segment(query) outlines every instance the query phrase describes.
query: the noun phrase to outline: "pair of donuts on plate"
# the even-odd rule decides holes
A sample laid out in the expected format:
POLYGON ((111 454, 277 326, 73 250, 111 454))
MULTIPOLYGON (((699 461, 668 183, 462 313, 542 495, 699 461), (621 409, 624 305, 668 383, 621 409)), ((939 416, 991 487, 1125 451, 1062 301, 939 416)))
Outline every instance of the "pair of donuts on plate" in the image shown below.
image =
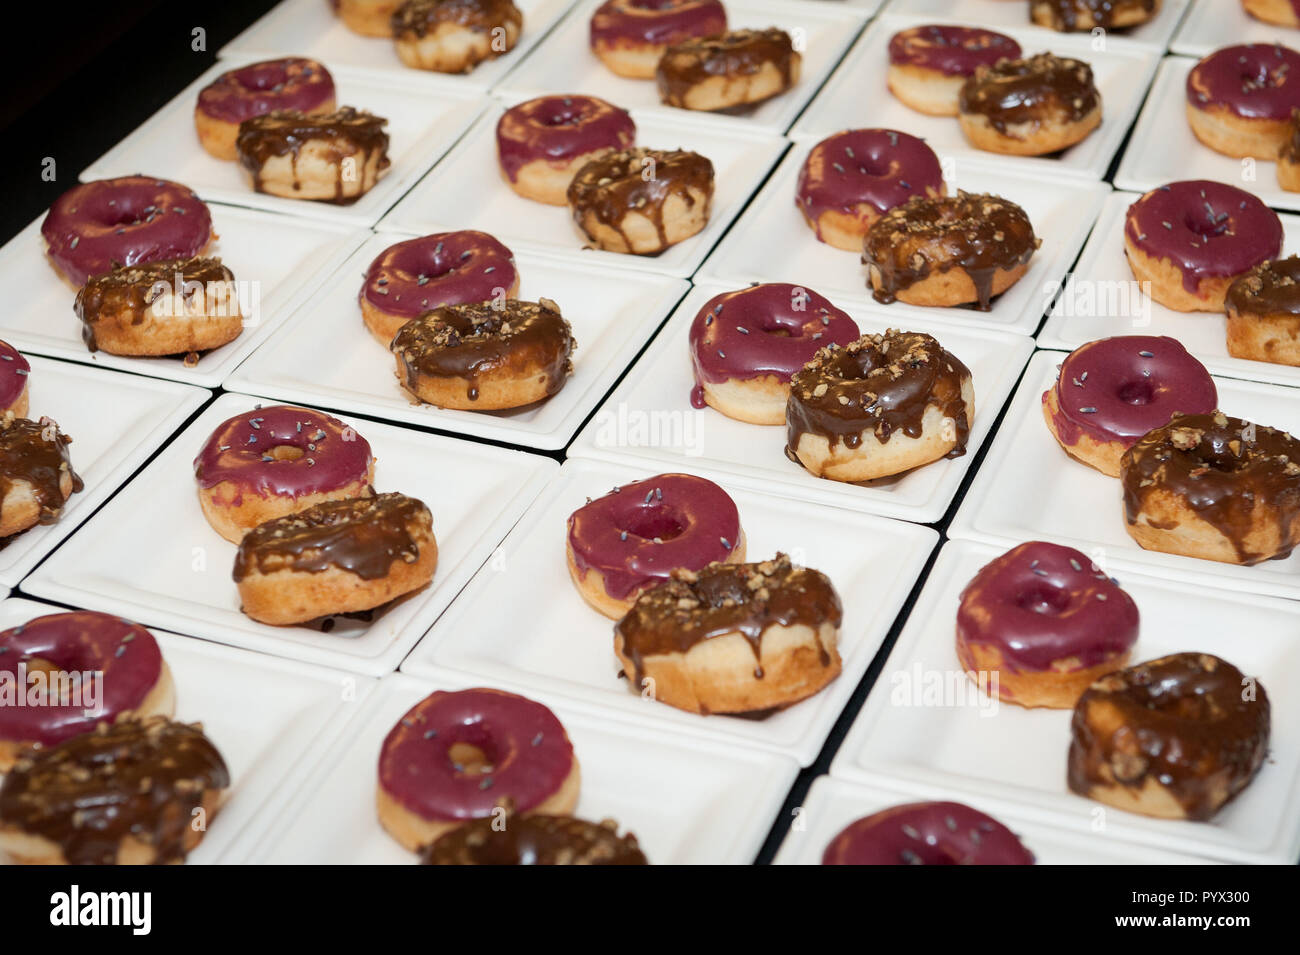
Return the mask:
POLYGON ((500 57, 514 48, 522 31, 523 15, 510 0, 334 0, 333 8, 346 27, 363 36, 392 38, 398 57, 407 67, 444 73, 468 73, 482 62, 500 57))
POLYGON ((294 406, 273 406, 233 416, 218 426, 195 458, 194 469, 201 509, 214 530, 238 546, 233 573, 245 614, 262 623, 287 626, 331 615, 370 610, 427 585, 434 575, 438 552, 430 511, 421 501, 399 493, 378 493, 373 489, 374 461, 369 443, 348 425, 330 415, 294 406))

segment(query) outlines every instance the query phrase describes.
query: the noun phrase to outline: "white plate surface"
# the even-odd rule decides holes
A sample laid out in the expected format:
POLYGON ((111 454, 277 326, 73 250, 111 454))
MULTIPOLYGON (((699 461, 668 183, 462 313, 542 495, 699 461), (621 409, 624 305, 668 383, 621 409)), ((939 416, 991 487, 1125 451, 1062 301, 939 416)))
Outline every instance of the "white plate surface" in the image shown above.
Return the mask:
MULTIPOLYGON (((889 14, 952 18, 1005 32, 1004 28, 1022 28, 1039 32, 1049 37, 1063 36, 1051 29, 1033 26, 1029 18, 1028 3, 1017 0, 894 0, 889 9, 889 14)), ((1121 43, 1136 43, 1164 50, 1192 0, 1164 0, 1160 13, 1150 21, 1137 27, 1108 32, 1107 41, 1117 40, 1121 43)), ((1216 3, 1222 0, 1205 0, 1216 3)))
POLYGON ((1300 48, 1300 31, 1263 22, 1248 15, 1239 0, 1195 0, 1170 44, 1172 51, 1179 54, 1201 57, 1226 45, 1252 43, 1271 43, 1280 41, 1290 46, 1300 48))
POLYGON ((323 632, 320 625, 275 627, 258 623, 240 613, 238 592, 230 573, 237 547, 221 538, 208 524, 198 505, 191 461, 217 425, 230 416, 252 409, 255 398, 229 393, 218 399, 126 488, 78 532, 72 543, 45 563, 23 585, 29 593, 66 603, 121 614, 154 626, 267 653, 379 675, 392 670, 511 527, 556 467, 549 459, 366 421, 351 422, 373 447, 377 490, 399 490, 423 500, 431 509, 439 550, 438 568, 431 585, 377 613, 371 621, 337 617, 331 630, 323 632))

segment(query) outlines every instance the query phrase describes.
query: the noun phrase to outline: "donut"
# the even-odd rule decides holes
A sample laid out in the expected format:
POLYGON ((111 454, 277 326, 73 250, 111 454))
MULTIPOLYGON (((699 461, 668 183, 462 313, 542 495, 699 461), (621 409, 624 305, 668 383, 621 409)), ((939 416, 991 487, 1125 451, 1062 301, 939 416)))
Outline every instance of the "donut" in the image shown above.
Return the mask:
POLYGON ((57 745, 73 737, 93 730, 98 723, 157 715, 170 716, 174 708, 174 688, 171 675, 153 636, 146 628, 112 615, 87 611, 43 615, 0 633, 0 673, 6 673, 17 690, 19 703, 0 706, 0 772, 8 772, 25 750, 57 745), (84 681, 96 679, 99 690, 83 690, 84 681), (39 705, 31 705, 31 693, 36 689, 39 705))
POLYGON ((347 28, 361 35, 371 37, 392 37, 392 17, 405 0, 330 0, 332 7, 347 28))
POLYGON ((585 164, 575 175, 567 191, 567 201, 576 225, 592 246, 610 251, 645 255, 657 253, 700 232, 708 222, 714 187, 714 171, 711 161, 695 152, 652 150, 638 147, 609 154, 585 164))
POLYGON ((837 645, 842 615, 840 600, 828 577, 816 570, 793 566, 786 555, 778 553, 774 559, 757 563, 712 563, 698 571, 676 569, 668 580, 642 593, 627 614, 615 626, 615 651, 631 688, 671 707, 699 714, 740 714, 759 718, 814 695, 838 676, 842 667, 837 645))
POLYGON ((81 184, 64 193, 51 207, 40 228, 49 260, 58 273, 79 289, 90 276, 111 272, 114 268, 195 256, 202 252, 214 238, 209 209, 189 188, 164 180, 136 175, 81 184))
POLYGON ((22 756, 0 786, 0 850, 20 864, 144 865, 181 863, 200 842, 219 807, 222 792, 230 786, 230 774, 220 754, 198 725, 174 722, 162 715, 99 724, 93 730, 22 756))
POLYGON ((1120 30, 1142 25, 1154 19, 1160 12, 1162 0, 1030 0, 1030 19, 1034 24, 1063 32, 1089 32, 1095 30, 1120 30))
POLYGON ((1276 25, 1294 28, 1300 27, 1300 4, 1292 0, 1242 0, 1242 6, 1246 13, 1259 20, 1276 25))
POLYGON ((1290 118, 1293 110, 1300 107, 1300 85, 1291 78, 1300 73, 1300 53, 1279 43, 1256 43, 1230 46, 1213 52, 1198 62, 1189 73, 1186 82, 1186 116, 1193 133, 1205 146, 1229 156, 1274 160, 1291 135, 1290 118))
POLYGON ((396 377, 403 388, 421 401, 443 408, 490 411, 517 408, 547 399, 560 391, 573 373, 571 358, 575 345, 570 326, 554 302, 544 298, 536 303, 510 299, 500 305, 485 303, 438 307, 403 325, 390 345, 396 360, 396 377))
POLYGON ((1120 460, 1126 530, 1143 549, 1229 563, 1249 565, 1289 556, 1300 537, 1300 442, 1287 433, 1219 413, 1178 416, 1143 437, 1120 460))
POLYGON ((866 129, 839 132, 812 147, 799 173, 795 203, 818 240, 847 251, 861 252, 867 232, 883 213, 915 196, 938 197, 946 193, 939 159, 922 139, 892 130, 866 129))
POLYGON ((285 405, 258 408, 228 418, 215 429, 194 460, 194 470, 201 509, 213 528, 228 541, 239 543, 247 531, 265 522, 330 501, 373 495, 374 460, 368 442, 349 426, 329 415, 306 408, 285 405))
POLYGON ((385 249, 369 266, 359 297, 363 320, 374 337, 386 348, 403 325, 433 308, 515 298, 519 287, 519 277, 511 250, 490 235, 473 229, 435 234, 399 242, 385 249))
POLYGON ((588 605, 613 620, 625 616, 643 592, 668 580, 674 570, 700 571, 714 562, 743 563, 746 547, 737 507, 726 491, 711 481, 687 474, 667 473, 619 487, 575 510, 566 521, 566 561, 571 579, 588 605))
POLYGON ((846 482, 864 481, 895 475, 939 459, 964 455, 974 411, 974 394, 970 371, 928 334, 890 330, 883 334, 866 335, 844 347, 825 347, 793 377, 787 408, 787 456, 817 477, 846 482))
POLYGON ((972 303, 980 311, 989 311, 992 298, 1016 283, 1028 270, 1030 260, 1040 244, 1026 213, 1019 205, 997 196, 959 191, 957 197, 915 197, 889 210, 869 228, 864 243, 863 262, 867 267, 874 300, 887 304, 896 300, 915 305, 947 307, 972 303))
POLYGON ((1002 59, 1019 59, 1022 54, 1021 46, 1012 38, 993 31, 972 27, 936 24, 914 26, 900 31, 891 36, 888 48, 889 60, 886 83, 893 95, 910 108, 929 115, 957 116, 960 90, 965 81, 982 65, 992 66, 1002 59))
POLYGON ((256 192, 287 198, 322 201, 348 206, 369 191, 390 166, 388 154, 389 136, 383 129, 388 120, 347 106, 329 114, 311 114, 294 111, 276 111, 241 122, 236 142, 239 163, 256 192))
POLYGON ((75 298, 74 311, 82 323, 82 336, 89 350, 129 356, 158 356, 205 352, 226 344, 241 335, 244 321, 233 273, 218 258, 195 257, 186 259, 172 259, 123 268, 90 277, 75 298))
POLYGON ((1201 414, 1213 412, 1218 406, 1217 388, 1207 370, 1174 338, 1159 336, 1119 336, 1090 342, 1074 350, 1061 364, 1055 384, 1042 394, 1042 410, 1048 429, 1069 456, 1112 477, 1119 477, 1122 454, 1152 429, 1165 425, 1175 413, 1201 414))
POLYGON ((958 115, 962 130, 969 142, 978 149, 1006 155, 1039 156, 1054 153, 1081 142, 1102 123, 1102 102, 1089 63, 1044 52, 1033 56, 978 66, 974 74, 963 83, 958 96, 958 115))
POLYGON ((1139 612, 1132 598, 1094 565, 1090 558, 1073 548, 1039 541, 1022 543, 984 566, 961 592, 956 624, 956 653, 969 678, 998 699, 1024 707, 1073 708, 1082 693, 1099 678, 1126 665, 1138 634, 1139 612))
POLYGON ((754 424, 783 425, 791 378, 823 347, 831 344, 846 345, 861 336, 854 320, 817 292, 783 282, 756 285, 714 296, 698 311, 689 331, 689 347, 695 379, 690 401, 695 408, 712 407, 729 417, 754 424))
POLYGON ((1263 686, 1229 663, 1211 654, 1184 652, 1141 663, 1101 678, 1080 697, 1072 718, 1067 778, 1070 790, 1092 800, 1132 812, 1162 818, 1207 821, 1251 782, 1267 755, 1270 730, 1270 702, 1263 686))
POLYGON ((391 30, 398 56, 405 65, 412 68, 443 73, 468 73, 482 62, 500 57, 514 48, 522 31, 523 15, 511 0, 407 0, 391 16, 391 30))
POLYGON ((960 803, 932 801, 898 805, 857 820, 846 827, 827 845, 822 858, 822 865, 1033 865, 1036 858, 1008 828, 991 817, 960 803))
POLYGON ((385 737, 378 761, 377 813, 384 828, 409 851, 418 851, 460 826, 510 811, 521 816, 568 814, 576 806, 580 785, 580 767, 564 727, 548 708, 530 699, 500 690, 476 688, 456 692, 436 691, 412 707, 385 737))
POLYGON ((568 187, 577 171, 588 162, 634 145, 636 127, 628 112, 596 97, 577 95, 552 95, 532 99, 510 108, 499 119, 496 130, 498 159, 502 175, 514 191, 526 198, 553 205, 565 206, 568 187))
POLYGON ((1300 108, 1292 111, 1286 137, 1277 155, 1276 172, 1279 185, 1283 190, 1300 193, 1300 108))
POLYGON ((0 340, 0 418, 11 412, 16 418, 24 418, 29 410, 29 386, 30 365, 23 355, 6 342, 0 340))
POLYGON ((449 832, 422 850, 420 863, 430 865, 647 865, 648 861, 633 834, 619 835, 617 823, 612 820, 593 823, 570 816, 542 815, 514 816, 507 813, 505 820, 477 819, 449 832))
POLYGON ((242 611, 253 620, 274 625, 298 624, 325 616, 371 610, 426 585, 434 575, 438 554, 430 510, 420 501, 399 493, 386 493, 368 497, 329 501, 262 523, 245 534, 240 542, 232 575, 240 594, 242 611))
POLYGON ((329 72, 320 62, 304 58, 291 57, 255 63, 225 72, 199 93, 194 116, 199 141, 204 150, 216 158, 231 161, 237 158, 236 140, 240 124, 245 120, 277 110, 296 110, 309 114, 333 112, 336 107, 334 82, 329 72))
POLYGON ((1239 276, 1280 254, 1284 231, 1278 216, 1253 194, 1227 184, 1204 180, 1173 182, 1146 193, 1127 208, 1124 235, 1125 252, 1132 272, 1153 300, 1176 311, 1223 311, 1227 287, 1239 276))
POLYGON ((6 412, 0 420, 0 538, 6 538, 38 524, 53 524, 59 519, 65 504, 72 494, 84 490, 84 484, 72 468, 67 447, 73 440, 60 431, 57 424, 46 416, 35 421, 6 412))
POLYGON ((717 111, 759 103, 788 91, 799 81, 802 58, 788 33, 775 27, 761 30, 736 30, 712 36, 688 38, 668 47, 656 67, 655 76, 661 101, 666 105, 698 111, 717 111))
POLYGON ((1225 310, 1227 318, 1226 349, 1234 357, 1296 366, 1300 366, 1300 256, 1291 256, 1262 263, 1238 278, 1229 286, 1225 298, 1225 310))
POLYGON ((727 30, 727 15, 720 0, 607 0, 595 10, 590 20, 589 40, 591 49, 607 68, 621 76, 644 79, 653 78, 660 60, 669 47, 691 38, 717 36, 727 30))

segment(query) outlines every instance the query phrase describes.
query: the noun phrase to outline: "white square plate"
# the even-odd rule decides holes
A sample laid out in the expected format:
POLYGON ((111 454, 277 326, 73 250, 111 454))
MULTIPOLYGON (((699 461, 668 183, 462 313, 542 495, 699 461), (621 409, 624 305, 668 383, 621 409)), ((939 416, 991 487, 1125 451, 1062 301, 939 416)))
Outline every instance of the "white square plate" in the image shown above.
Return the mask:
MULTIPOLYGON (((1137 194, 1116 192, 1109 197, 1084 250, 1037 339, 1040 347, 1070 349, 1099 338, 1115 335, 1166 335, 1177 339, 1212 372, 1226 376, 1300 386, 1300 367, 1231 357, 1226 347, 1226 319, 1223 314, 1178 312, 1161 305, 1141 292, 1124 252, 1124 222, 1128 206, 1138 198, 1137 194)), ((1300 253, 1300 215, 1281 215, 1286 234, 1282 254, 1300 253)))
POLYGON ((624 78, 607 69, 589 47, 591 13, 605 0, 583 0, 493 92, 509 105, 547 93, 581 93, 597 95, 624 108, 661 114, 667 122, 703 122, 768 130, 779 134, 787 130, 838 62, 865 20, 861 8, 807 0, 735 0, 727 5, 728 29, 760 29, 776 27, 789 33, 802 57, 801 78, 791 90, 740 113, 690 111, 663 105, 655 81, 624 78))
MULTIPOLYGON (((615 818, 622 832, 633 832, 651 864, 747 864, 753 862, 798 771, 793 760, 751 749, 676 737, 650 729, 625 725, 614 727, 593 711, 563 703, 554 706, 548 697, 525 694, 552 707, 571 739, 581 770, 581 794, 574 815, 592 821, 615 818)), ((456 675, 435 675, 428 682, 396 673, 382 680, 330 760, 307 781, 279 821, 277 837, 268 838, 248 861, 277 864, 414 864, 419 860, 390 837, 378 821, 375 804, 378 759, 383 739, 409 708, 437 689, 461 689, 480 685, 456 675)))
MULTIPOLYGON (((258 846, 299 781, 321 761, 377 682, 343 672, 281 660, 155 630, 155 635, 175 681, 177 721, 199 722, 226 762, 232 781, 203 841, 187 858, 191 864, 238 863, 246 846, 258 846)), ((21 599, 0 601, 0 629, 7 629, 46 614, 63 612, 63 608, 21 599)))
POLYGON ((1130 865, 1209 864, 1205 860, 1125 843, 1105 833, 1080 834, 1036 821, 1028 822, 1007 811, 1002 804, 981 796, 972 801, 939 788, 925 795, 893 787, 890 781, 874 778, 870 781, 855 782, 824 776, 815 780, 794 821, 773 861, 778 865, 820 865, 827 846, 845 827, 859 819, 898 805, 921 801, 936 800, 961 802, 986 813, 1011 829, 1033 853, 1038 865, 1130 865))
POLYGON ((1300 210, 1300 192, 1286 191, 1278 184, 1275 161, 1260 159, 1249 162, 1221 154, 1202 144, 1193 133, 1186 118, 1185 82, 1196 61, 1182 57, 1168 57, 1163 60, 1115 177, 1116 187, 1143 192, 1173 181, 1203 179, 1224 182, 1253 193, 1272 208, 1300 210))
POLYGON ((1170 44, 1172 52, 1200 58, 1226 45, 1282 42, 1293 47, 1300 47, 1300 32, 1264 22, 1248 15, 1239 0, 1195 0, 1170 44))
MULTIPOLYGON (((1251 593, 1300 598, 1300 555, 1243 566, 1143 550, 1127 535, 1120 482, 1068 457, 1048 431, 1041 412, 1041 395, 1056 381, 1056 368, 1066 353, 1045 351, 1033 356, 997 435, 948 529, 949 537, 1007 546, 1041 536, 1073 546, 1087 553, 1100 564, 1131 567, 1153 575, 1251 593)), ((1220 408, 1227 414, 1263 425, 1294 430, 1300 422, 1300 389, 1216 377, 1220 408)))
MULTIPOLYGON (((397 79, 366 75, 340 69, 325 58, 337 84, 337 104, 365 109, 388 120, 390 168, 370 191, 349 205, 281 197, 255 192, 237 161, 222 161, 210 155, 200 145, 195 131, 193 113, 199 92, 221 74, 240 65, 227 59, 219 62, 80 174, 83 182, 145 172, 185 184, 206 200, 364 227, 372 226, 453 144, 489 102, 481 92, 410 85, 397 79)), ((285 56, 287 48, 272 55, 285 56)))
POLYGON ((142 465, 210 395, 206 390, 139 376, 130 376, 34 356, 25 356, 30 364, 28 416, 34 421, 47 416, 57 423, 61 431, 73 439, 69 453, 74 471, 84 480, 84 490, 71 496, 56 524, 38 525, 10 539, 0 552, 0 582, 13 587, 142 465))
POLYGON ((366 233, 341 225, 317 223, 256 211, 212 204, 213 228, 220 238, 210 248, 234 273, 246 322, 241 335, 232 342, 203 354, 196 365, 188 368, 180 357, 124 357, 89 351, 82 339, 82 325, 74 313, 75 291, 49 266, 40 229, 44 216, 33 221, 0 250, 0 286, 6 290, 7 307, 0 316, 0 337, 22 350, 214 388, 286 317, 317 277, 335 269, 362 240, 366 233))
POLYGON ((1295 603, 1243 595, 1123 572, 1119 581, 1138 605, 1142 627, 1132 658, 1136 662, 1184 651, 1213 653, 1257 679, 1269 694, 1272 722, 1269 756, 1251 784, 1208 823, 1155 819, 1108 807, 1070 792, 1065 781, 1072 711, 1023 708, 1004 703, 993 705, 965 678, 955 650, 955 619, 962 589, 981 567, 1004 551, 998 547, 951 541, 942 549, 916 605, 927 612, 912 615, 832 765, 832 775, 862 780, 891 776, 934 788, 1007 800, 1077 833, 1110 833, 1121 839, 1237 862, 1293 863, 1300 853, 1300 817, 1293 811, 1300 792, 1300 699, 1287 691, 1300 677, 1300 608, 1295 603), (959 684, 964 692, 946 694, 937 706, 915 701, 938 674, 946 687, 959 684))
POLYGON ((814 143, 797 142, 758 195, 702 267, 696 280, 742 285, 752 281, 786 281, 809 286, 842 304, 858 304, 887 318, 894 326, 932 319, 1032 335, 1051 301, 1051 292, 1069 268, 1084 241, 1109 186, 1078 180, 1050 180, 1015 174, 1010 170, 999 172, 962 160, 944 165, 957 173, 949 178, 949 189, 998 194, 1023 206, 1043 243, 1022 280, 993 300, 991 311, 981 312, 969 307, 943 308, 922 307, 896 302, 885 306, 873 300, 861 254, 839 249, 818 240, 795 203, 799 171, 814 143))
POLYGON ((445 74, 406 67, 398 57, 391 39, 362 36, 349 30, 332 11, 327 0, 285 0, 222 48, 218 55, 224 59, 247 61, 276 58, 288 55, 307 56, 321 61, 333 70, 337 66, 404 84, 486 91, 499 81, 548 31, 569 6, 570 0, 513 0, 523 15, 523 28, 515 48, 497 59, 483 62, 468 74, 445 74))
POLYGON ((237 546, 222 539, 203 517, 196 494, 191 462, 217 425, 229 417, 254 408, 255 398, 229 393, 220 397, 78 533, 73 542, 44 563, 24 584, 25 591, 60 602, 118 613, 148 624, 262 652, 379 675, 392 670, 484 560, 539 491, 556 467, 549 459, 366 421, 354 422, 358 432, 370 442, 376 460, 376 488, 402 491, 425 501, 431 509, 439 551, 438 569, 430 586, 392 604, 369 621, 335 616, 333 629, 323 632, 320 625, 275 627, 258 623, 241 613, 239 595, 230 573, 237 546))
POLYGON ((414 403, 395 378, 395 360, 365 329, 357 301, 362 275, 376 256, 403 237, 388 233, 371 237, 274 336, 225 382, 230 389, 349 411, 547 450, 562 449, 689 287, 686 281, 639 271, 605 268, 578 259, 566 262, 522 252, 516 259, 521 277, 520 299, 534 301, 540 296, 555 300, 572 326, 577 345, 573 358, 574 374, 560 392, 543 403, 515 411, 489 412, 446 410, 414 403))
MULTIPOLYGON (((1094 49, 1090 38, 1047 31, 1008 28, 1003 32, 1017 40, 1026 56, 1046 50, 1085 61, 1093 67, 1095 83, 1102 96, 1103 118, 1100 127, 1078 144, 1050 157, 1017 157, 982 151, 969 145, 956 118, 929 116, 908 108, 889 92, 886 82, 889 40, 897 31, 920 23, 952 22, 952 18, 896 17, 886 15, 873 22, 856 42, 834 74, 791 130, 791 138, 818 140, 843 129, 866 127, 892 128, 924 138, 940 156, 951 155, 992 166, 1010 178, 1023 170, 1049 175, 1066 175, 1095 180, 1104 176, 1138 110, 1158 60, 1157 51, 1140 45, 1108 42, 1102 51, 1094 49)), ((1001 2, 1002 6, 1015 7, 1023 14, 1028 5, 1001 2)), ((989 26, 989 20, 967 18, 966 23, 989 26)))
POLYGON ((638 144, 653 148, 694 150, 712 161, 715 173, 715 189, 710 220, 702 231, 656 256, 642 256, 583 248, 585 238, 577 229, 567 208, 530 201, 516 194, 502 178, 497 159, 495 128, 503 109, 492 109, 482 116, 458 144, 379 224, 379 230, 422 234, 461 229, 478 229, 492 234, 517 251, 526 249, 584 258, 596 263, 646 270, 683 278, 691 275, 748 200, 785 147, 785 141, 773 135, 707 125, 675 123, 660 116, 634 114, 638 144))
POLYGON ((428 676, 455 669, 498 684, 550 692, 602 708, 617 719, 779 751, 809 766, 878 649, 934 546, 936 534, 929 529, 820 507, 740 489, 724 479, 721 485, 737 500, 749 561, 766 560, 782 550, 796 563, 824 571, 840 595, 845 612, 840 641, 844 672, 820 693, 763 720, 691 714, 632 693, 613 652, 613 622, 588 607, 569 578, 565 558, 566 520, 584 501, 604 495, 614 487, 654 475, 643 467, 570 460, 460 597, 403 664, 403 672, 428 676))
POLYGON ((689 326, 706 300, 729 287, 695 286, 654 341, 570 447, 569 456, 604 459, 640 468, 714 471, 743 486, 800 499, 925 523, 942 518, 1033 349, 1028 337, 962 326, 947 326, 928 320, 899 322, 850 305, 847 309, 865 335, 894 327, 930 332, 970 369, 974 385, 976 413, 965 456, 934 462, 897 478, 868 485, 850 484, 814 477, 784 455, 786 428, 754 425, 731 419, 712 409, 694 409, 689 401, 694 382, 688 347, 689 326))

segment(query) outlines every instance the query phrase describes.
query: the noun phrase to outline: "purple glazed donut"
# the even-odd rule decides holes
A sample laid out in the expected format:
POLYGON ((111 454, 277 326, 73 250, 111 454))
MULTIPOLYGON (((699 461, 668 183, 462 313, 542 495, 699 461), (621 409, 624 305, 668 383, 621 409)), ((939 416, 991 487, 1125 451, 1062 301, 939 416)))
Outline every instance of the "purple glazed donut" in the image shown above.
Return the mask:
POLYGON ((559 205, 566 204, 565 194, 574 173, 585 163, 607 153, 624 149, 634 144, 636 127, 628 112, 596 97, 577 95, 553 95, 536 98, 519 104, 506 111, 498 121, 496 133, 498 157, 502 172, 515 189, 528 198, 559 205))
POLYGON ((28 409, 27 394, 30 366, 23 355, 6 342, 0 340, 0 416, 6 411, 13 411, 17 417, 26 417, 28 409))
POLYGON ((1281 44, 1260 44, 1233 45, 1214 52, 1198 62, 1188 74, 1185 86, 1187 119, 1192 130, 1199 140, 1216 151, 1234 157, 1252 157, 1273 161, 1290 137, 1290 118, 1293 110, 1300 109, 1300 53, 1281 44))
POLYGON ((250 64, 224 73, 201 91, 197 103, 197 109, 213 119, 237 125, 245 120, 277 110, 295 110, 303 112, 332 111, 335 94, 334 82, 328 70, 316 60, 289 57, 250 64))
POLYGON ((916 802, 892 807, 851 823, 830 842, 823 855, 823 865, 1034 865, 1034 856, 1009 829, 992 818, 965 805, 953 802, 916 802))
POLYGON ((727 31, 727 14, 720 0, 608 0, 593 12, 590 24, 589 41, 592 51, 616 74, 636 78, 653 78, 658 61, 668 47, 693 38, 716 36, 727 31))
POLYGON ((213 237, 209 208, 186 186, 140 175, 80 184, 62 195, 55 202, 40 227, 52 265, 73 284, 81 287, 90 276, 107 273, 118 267, 149 263, 169 259, 187 259, 200 253, 213 237))
POLYGON ((912 66, 934 71, 945 76, 971 76, 979 65, 992 65, 1001 59, 1019 59, 1022 53, 1020 45, 1011 37, 993 31, 972 27, 932 24, 915 26, 895 33, 890 40, 888 48, 890 64, 896 66, 912 66))

